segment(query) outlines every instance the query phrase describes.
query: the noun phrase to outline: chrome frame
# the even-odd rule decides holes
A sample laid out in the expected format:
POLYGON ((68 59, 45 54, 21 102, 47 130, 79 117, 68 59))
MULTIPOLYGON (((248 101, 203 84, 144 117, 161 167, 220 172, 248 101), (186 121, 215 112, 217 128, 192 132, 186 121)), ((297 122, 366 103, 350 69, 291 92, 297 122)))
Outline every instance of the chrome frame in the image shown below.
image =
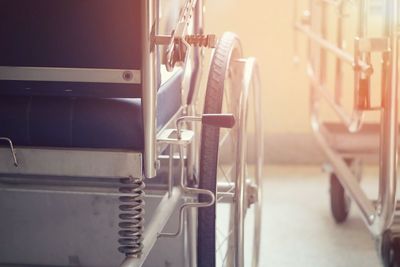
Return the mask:
MULTIPOLYGON (((255 135, 256 145, 255 150, 256 160, 255 181, 258 188, 257 193, 257 204, 255 212, 254 243, 252 258, 252 267, 259 266, 260 250, 261 223, 257 224, 262 219, 262 211, 260 203, 262 203, 262 187, 261 183, 262 177, 262 169, 264 158, 263 152, 264 142, 262 134, 263 130, 263 125, 261 116, 262 112, 261 83, 258 64, 255 58, 247 58, 236 61, 242 75, 242 79, 240 101, 237 121, 239 130, 238 139, 239 142, 237 154, 240 163, 236 165, 237 181, 237 185, 235 189, 235 195, 232 200, 235 202, 235 221, 240 229, 235 232, 234 239, 236 243, 235 252, 235 266, 244 266, 245 261, 244 250, 244 243, 245 239, 244 224, 246 213, 249 203, 245 196, 247 195, 246 167, 245 166, 248 158, 247 149, 248 136, 246 132, 247 126, 247 118, 249 113, 249 101, 254 101, 254 122, 257 128, 255 135), (251 89, 253 92, 253 99, 250 99, 251 89)), ((226 184, 222 183, 218 188, 226 188, 226 184)), ((221 197, 232 197, 230 195, 221 197)))
POLYGON ((141 70, 126 69, 128 70, 120 69, 102 69, 80 68, 60 68, 52 67, 54 68, 36 67, 12 67, 0 66, 0 80, 27 81, 46 81, 69 82, 105 83, 141 84, 141 70))
MULTIPOLYGON (((357 7, 359 14, 357 34, 355 41, 355 51, 354 56, 343 49, 343 18, 341 17, 346 0, 308 0, 309 6, 300 22, 295 22, 294 28, 308 36, 308 73, 311 85, 310 111, 312 129, 318 142, 346 191, 356 203, 369 230, 379 240, 384 231, 390 229, 398 234, 400 229, 394 222, 396 207, 396 182, 397 178, 398 144, 398 43, 399 4, 398 0, 389 0, 384 2, 385 22, 383 38, 368 38, 367 25, 369 0, 360 0, 357 7), (346 126, 351 134, 359 131, 363 122, 363 114, 365 110, 381 111, 379 163, 380 168, 379 179, 379 193, 377 201, 369 199, 360 186, 357 175, 350 169, 343 156, 331 147, 324 133, 328 131, 319 115, 319 106, 322 98, 327 102, 346 126), (381 87, 382 103, 381 107, 372 107, 368 106, 363 108, 358 105, 361 97, 361 84, 362 78, 369 85, 369 79, 373 72, 370 55, 376 52, 382 54, 382 82, 381 87), (354 71, 354 108, 352 114, 346 113, 340 101, 342 93, 342 63, 352 64, 354 71), (335 94, 330 94, 326 89, 326 57, 328 52, 336 56, 336 71, 335 94), (336 37, 336 43, 330 42, 327 38, 327 30, 326 9, 329 5, 339 9, 339 15, 336 22, 338 31, 336 37)), ((297 14, 297 9, 293 14, 297 14)))
POLYGON ((144 139, 145 143, 144 148, 144 177, 148 178, 152 178, 156 176, 157 162, 156 142, 157 120, 157 95, 156 54, 155 43, 154 45, 152 37, 157 30, 157 21, 158 7, 157 0, 147 0, 142 2, 141 6, 142 22, 143 27, 141 39, 142 43, 142 107, 143 113, 144 139))

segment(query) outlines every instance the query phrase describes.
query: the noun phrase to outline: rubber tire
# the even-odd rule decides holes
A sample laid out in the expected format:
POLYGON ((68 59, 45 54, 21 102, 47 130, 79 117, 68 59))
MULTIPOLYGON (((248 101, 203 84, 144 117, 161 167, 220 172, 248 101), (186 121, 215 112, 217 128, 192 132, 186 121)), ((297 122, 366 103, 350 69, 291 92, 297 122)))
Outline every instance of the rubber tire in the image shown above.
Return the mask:
MULTIPOLYGON (((232 33, 224 33, 219 42, 212 58, 209 74, 206 92, 203 113, 221 113, 223 100, 224 88, 224 83, 229 62, 231 57, 230 52, 233 47, 240 42, 237 36, 232 33)), ((203 125, 201 135, 200 162, 199 173, 200 171, 199 187, 216 193, 219 138, 219 128, 207 125, 203 125)), ((214 267, 216 264, 216 238, 215 234, 216 224, 216 206, 215 205, 205 208, 198 209, 198 222, 197 259, 198 267, 214 267)), ((208 201, 200 195, 199 201, 208 201)))
POLYGON ((343 187, 340 182, 335 173, 331 173, 330 178, 330 197, 331 211, 334 219, 336 223, 340 224, 345 222, 347 220, 350 209, 350 203, 343 187))
POLYGON ((400 267, 400 238, 398 237, 397 237, 393 239, 392 244, 392 248, 394 252, 394 267, 400 267))
POLYGON ((381 247, 381 256, 382 262, 384 267, 395 267, 394 261, 394 257, 393 252, 394 254, 393 247, 392 234, 390 230, 388 230, 384 232, 382 236, 381 247))

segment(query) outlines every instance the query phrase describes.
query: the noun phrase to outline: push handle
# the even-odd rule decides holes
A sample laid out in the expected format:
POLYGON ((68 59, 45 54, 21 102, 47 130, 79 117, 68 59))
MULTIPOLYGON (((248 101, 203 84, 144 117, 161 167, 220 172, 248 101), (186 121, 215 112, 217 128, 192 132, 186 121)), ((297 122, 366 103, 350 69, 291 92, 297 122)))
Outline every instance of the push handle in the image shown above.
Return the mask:
POLYGON ((202 123, 205 124, 222 128, 233 128, 235 124, 235 118, 233 114, 226 113, 224 114, 203 114, 202 117, 202 123))

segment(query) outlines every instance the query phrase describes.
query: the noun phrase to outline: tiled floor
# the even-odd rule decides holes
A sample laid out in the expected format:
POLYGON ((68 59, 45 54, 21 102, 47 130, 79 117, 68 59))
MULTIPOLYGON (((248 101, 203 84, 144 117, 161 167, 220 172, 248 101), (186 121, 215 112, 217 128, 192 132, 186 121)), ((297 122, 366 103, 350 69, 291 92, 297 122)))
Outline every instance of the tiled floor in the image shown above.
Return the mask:
MULTIPOLYGON (((356 209, 353 205, 348 221, 342 225, 336 225, 331 216, 329 206, 328 183, 327 174, 322 172, 320 166, 302 167, 280 166, 266 166, 265 171, 266 176, 264 184, 264 224, 262 236, 262 253, 261 266, 284 267, 376 267, 381 265, 375 249, 375 244, 356 209)), ((373 191, 377 188, 374 185, 376 169, 367 169, 364 182, 367 191, 373 191)))

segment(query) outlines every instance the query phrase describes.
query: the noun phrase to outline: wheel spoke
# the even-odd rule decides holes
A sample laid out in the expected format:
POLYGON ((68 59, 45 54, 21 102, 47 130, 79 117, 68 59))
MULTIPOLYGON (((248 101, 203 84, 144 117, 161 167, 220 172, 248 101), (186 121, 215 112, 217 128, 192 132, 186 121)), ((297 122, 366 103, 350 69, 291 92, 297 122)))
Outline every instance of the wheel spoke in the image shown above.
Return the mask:
POLYGON ((229 135, 230 137, 230 132, 232 131, 228 130, 227 130, 225 134, 222 136, 219 144, 219 148, 222 148, 225 144, 225 143, 228 139, 229 135))
POLYGON ((219 163, 218 168, 222 173, 222 176, 224 180, 228 183, 232 183, 233 181, 233 180, 228 178, 228 177, 232 177, 233 176, 229 176, 233 173, 231 172, 235 169, 234 167, 236 166, 232 165, 231 165, 227 171, 224 169, 222 164, 220 164, 219 163))
POLYGON ((224 238, 220 243, 217 249, 216 248, 217 252, 224 244, 225 243, 229 240, 228 239, 233 232, 232 228, 231 230, 224 238))

